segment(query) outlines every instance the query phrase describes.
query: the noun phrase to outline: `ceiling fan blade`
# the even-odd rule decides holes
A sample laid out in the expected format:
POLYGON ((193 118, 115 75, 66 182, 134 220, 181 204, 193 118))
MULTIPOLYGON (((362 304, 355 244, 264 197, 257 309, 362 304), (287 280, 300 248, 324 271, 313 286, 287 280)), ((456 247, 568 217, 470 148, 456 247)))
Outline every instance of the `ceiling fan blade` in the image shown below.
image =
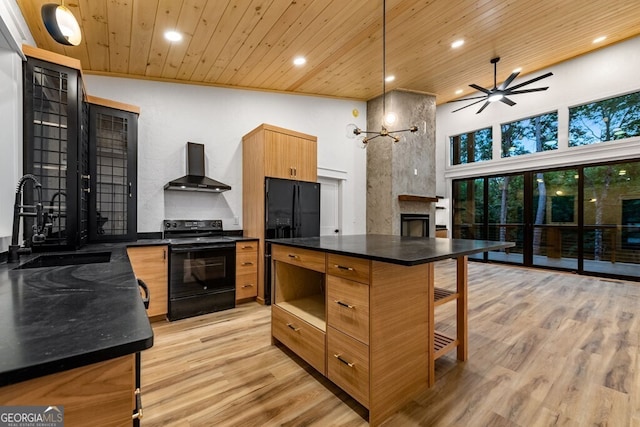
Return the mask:
POLYGON ((512 106, 516 104, 516 103, 509 99, 505 97, 504 97, 500 99, 500 101, 510 106, 512 106))
POLYGON ((481 92, 483 92, 487 94, 491 94, 491 91, 475 84, 470 84, 469 86, 481 92))
POLYGON ((466 98, 458 99, 447 101, 447 103, 455 102, 466 101, 476 99, 486 99, 487 97, 486 95, 483 95, 479 96, 466 98))
MULTIPOLYGON (((452 113, 455 112, 459 111, 463 109, 477 104, 481 102, 482 102, 482 100, 478 100, 465 106, 452 111, 452 113)), ((485 98, 487 97, 482 97, 485 98)))
POLYGON ((537 88, 518 90, 514 91, 508 90, 504 93, 508 95, 527 93, 542 91, 544 91, 548 89, 548 87, 540 87, 542 88, 537 88))
POLYGON ((554 74, 551 72, 545 74, 529 80, 525 82, 521 83, 510 88, 512 90, 517 89, 524 86, 529 84, 543 79, 551 76, 554 74))
POLYGON ((519 75, 519 72, 514 72, 500 85, 500 89, 503 90, 508 87, 511 82, 519 75))
POLYGON ((483 106, 478 110, 476 114, 478 114, 482 112, 490 103, 489 101, 486 101, 484 105, 483 103, 483 106))

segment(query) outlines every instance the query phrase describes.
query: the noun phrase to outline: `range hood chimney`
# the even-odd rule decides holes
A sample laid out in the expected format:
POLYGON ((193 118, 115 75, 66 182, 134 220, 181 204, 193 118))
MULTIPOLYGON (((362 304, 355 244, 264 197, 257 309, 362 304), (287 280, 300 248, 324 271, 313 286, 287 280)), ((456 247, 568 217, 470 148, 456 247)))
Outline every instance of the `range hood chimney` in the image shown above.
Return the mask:
POLYGON ((218 181, 212 179, 205 176, 205 165, 204 144, 189 142, 187 144, 187 175, 171 181, 164 185, 164 190, 171 190, 192 191, 209 192, 213 192, 217 193, 230 190, 231 187, 218 181))

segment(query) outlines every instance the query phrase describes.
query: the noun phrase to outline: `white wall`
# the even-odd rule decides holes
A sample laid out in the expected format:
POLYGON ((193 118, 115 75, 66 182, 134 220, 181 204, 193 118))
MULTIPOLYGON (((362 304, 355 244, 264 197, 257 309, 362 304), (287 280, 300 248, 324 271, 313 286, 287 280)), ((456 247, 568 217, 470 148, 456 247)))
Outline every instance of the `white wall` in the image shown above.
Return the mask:
POLYGON ((346 125, 352 122, 363 128, 366 123, 366 103, 353 101, 201 86, 89 75, 85 74, 85 85, 89 94, 139 106, 141 110, 138 133, 138 232, 153 232, 161 230, 162 218, 221 218, 225 229, 242 229, 242 136, 262 123, 266 123, 318 136, 318 164, 320 175, 324 170, 337 171, 346 178, 343 183, 344 199, 342 218, 344 234, 365 233, 366 154, 354 140, 346 137, 346 125), (205 144, 206 172, 208 176, 231 186, 232 190, 219 194, 170 191, 164 191, 163 184, 186 173, 186 145, 188 141, 205 144), (356 107, 362 114, 357 118, 353 118, 352 111, 356 107))
POLYGON ((2 151, 0 158, 0 221, 0 252, 6 251, 10 242, 12 225, 13 208, 16 184, 22 173, 22 68, 21 47, 23 43, 34 43, 17 5, 14 1, 1 1, 0 6, 0 144, 2 151))
MULTIPOLYGON (((518 104, 512 107, 500 102, 490 105, 481 114, 475 114, 482 104, 478 104, 455 113, 451 111, 467 104, 463 102, 444 104, 437 107, 436 120, 437 194, 444 194, 451 197, 451 179, 531 169, 628 158, 640 156, 640 137, 579 147, 568 147, 568 111, 570 107, 605 98, 640 90, 640 36, 576 58, 538 72, 521 76, 511 84, 514 85, 550 71, 555 75, 522 88, 549 86, 548 91, 516 95, 510 98, 518 104), (558 150, 502 159, 500 151, 500 124, 556 110, 558 111, 558 150), (449 136, 492 126, 493 130, 493 160, 465 165, 450 166, 449 136)), ((487 65, 487 74, 493 71, 487 65)))

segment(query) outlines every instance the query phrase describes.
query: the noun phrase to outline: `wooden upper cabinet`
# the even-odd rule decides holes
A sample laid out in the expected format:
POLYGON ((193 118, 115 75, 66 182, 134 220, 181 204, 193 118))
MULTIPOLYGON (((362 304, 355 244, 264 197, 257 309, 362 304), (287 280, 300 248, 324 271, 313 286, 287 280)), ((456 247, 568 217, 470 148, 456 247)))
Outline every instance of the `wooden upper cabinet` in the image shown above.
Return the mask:
POLYGON ((312 136, 266 125, 261 125, 264 129, 264 160, 265 176, 271 177, 313 182, 317 182, 317 138, 312 136))

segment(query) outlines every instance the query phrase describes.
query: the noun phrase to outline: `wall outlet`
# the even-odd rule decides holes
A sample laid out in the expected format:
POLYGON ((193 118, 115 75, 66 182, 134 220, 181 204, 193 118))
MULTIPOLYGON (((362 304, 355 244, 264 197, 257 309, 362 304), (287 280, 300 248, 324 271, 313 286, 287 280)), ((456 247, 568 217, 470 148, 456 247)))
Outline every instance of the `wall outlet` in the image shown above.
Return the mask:
POLYGON ((414 175, 417 176, 418 175, 418 171, 416 167, 414 170, 414 175))
POLYGON ((239 225, 239 219, 238 217, 234 217, 233 222, 234 220, 233 224, 235 225, 239 225))

